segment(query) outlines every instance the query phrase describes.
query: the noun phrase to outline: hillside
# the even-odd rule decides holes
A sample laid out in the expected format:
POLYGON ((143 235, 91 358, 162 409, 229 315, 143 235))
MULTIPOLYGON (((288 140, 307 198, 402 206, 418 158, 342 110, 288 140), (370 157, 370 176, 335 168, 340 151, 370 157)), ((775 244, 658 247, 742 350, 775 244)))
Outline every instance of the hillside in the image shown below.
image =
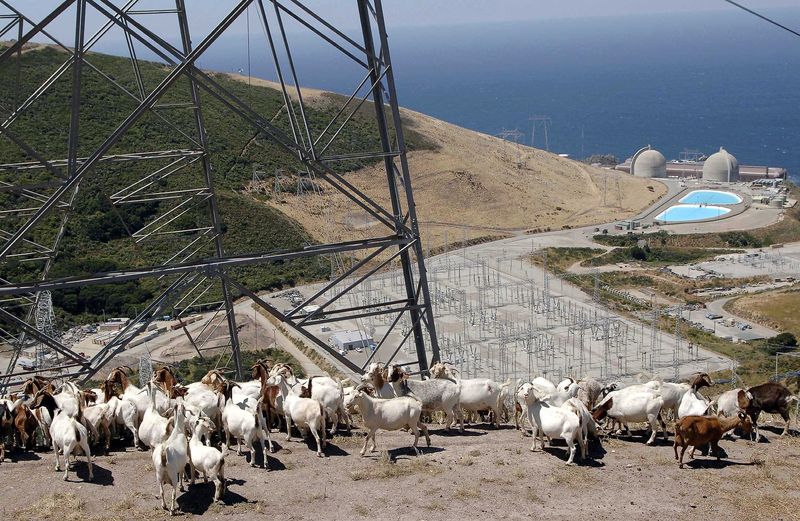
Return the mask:
MULTIPOLYGON (((514 145, 407 110, 403 114, 418 211, 427 247, 440 246, 449 231, 449 242, 519 231, 596 223, 624 217, 649 204, 662 190, 661 185, 609 171, 601 170, 534 149, 514 145)), ((352 239, 384 232, 335 190, 316 182, 307 183, 297 177, 298 164, 290 155, 268 142, 211 96, 201 93, 224 229, 223 243, 227 254, 297 248, 314 242, 352 239), (297 185, 303 186, 306 195, 297 196, 297 185), (262 173, 254 185, 253 169, 262 173)), ((52 275, 67 276, 166 262, 179 246, 186 247, 199 236, 186 231, 209 227, 205 191, 185 201, 167 197, 142 197, 133 204, 114 203, 111 199, 150 171, 169 166, 170 160, 161 159, 145 163, 105 162, 97 165, 82 181, 52 275), (136 234, 169 210, 178 216, 160 234, 144 238, 136 234)), ((84 67, 82 87, 79 155, 86 156, 132 111, 139 88, 128 59, 90 52, 86 60, 103 73, 84 67)), ((161 118, 147 114, 109 152, 116 155, 136 151, 193 148, 192 111, 184 107, 189 84, 179 80, 159 103, 161 118)), ((66 74, 11 127, 18 135, 47 158, 66 157, 71 75, 66 74)), ((88 288, 60 293, 53 298, 66 315, 130 314, 171 281, 164 279, 88 288)), ((8 117, 11 105, 33 92, 64 60, 65 54, 51 46, 38 46, 22 54, 20 87, 14 85, 16 58, 0 72, 0 117, 8 117)), ((330 268, 327 260, 304 259, 238 270, 237 277, 255 289, 276 288, 328 276, 330 268)), ((213 74, 214 78, 286 132, 291 132, 282 99, 274 83, 256 79, 250 86, 234 75, 213 74)), ((341 154, 379 147, 370 104, 365 104, 331 146, 330 153, 341 154)), ((388 204, 382 166, 370 161, 338 161, 331 166, 377 200, 388 204)), ((199 163, 188 165, 173 174, 155 177, 143 194, 162 194, 204 186, 199 163)), ((338 110, 339 95, 307 89, 308 117, 313 132, 320 132, 338 110)), ((0 276, 13 280, 29 280, 37 277, 41 262, 12 262, 0 267, 0 276)), ((143 91, 149 91, 170 72, 168 66, 143 61, 141 68, 143 91)), ((54 214, 28 237, 42 244, 51 244, 60 220, 54 214)), ((6 137, 0 138, 0 156, 3 163, 31 161, 6 137)), ((45 169, 24 171, 29 183, 51 184, 56 179, 45 169)), ((7 191, 0 193, 0 211, 19 206, 19 196, 7 191)), ((0 171, 0 182, 18 182, 20 171, 0 171)), ((211 254, 211 243, 205 240, 193 255, 196 259, 211 254)), ((3 230, 13 229, 23 217, 6 216, 3 230)), ((217 289, 212 287, 205 300, 212 303, 217 289)))
MULTIPOLYGON (((495 137, 465 129, 414 111, 402 109, 405 131, 421 135, 432 146, 409 151, 408 157, 421 230, 426 247, 438 248, 446 242, 454 243, 475 238, 603 223, 627 217, 650 205, 667 191, 659 182, 636 178, 616 171, 597 168, 544 151, 508 142, 495 137)), ((382 231, 381 226, 364 212, 354 209, 341 194, 330 192, 306 195, 301 207, 293 197, 275 197, 267 203, 300 223, 319 241, 361 237, 382 231)), ((376 200, 389 205, 384 184, 383 165, 370 165, 349 173, 348 180, 376 200)), ((339 96, 310 91, 316 107, 339 100, 339 96)))

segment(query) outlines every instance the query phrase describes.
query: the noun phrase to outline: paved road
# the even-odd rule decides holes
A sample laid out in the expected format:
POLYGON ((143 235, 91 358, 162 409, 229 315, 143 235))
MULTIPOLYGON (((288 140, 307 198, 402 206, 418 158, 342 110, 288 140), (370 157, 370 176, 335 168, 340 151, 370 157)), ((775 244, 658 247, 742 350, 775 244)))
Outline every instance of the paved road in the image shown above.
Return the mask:
POLYGON ((778 334, 779 332, 767 327, 749 321, 727 311, 722 307, 734 297, 728 297, 709 302, 707 307, 710 312, 719 314, 726 318, 734 320, 738 322, 744 322, 750 324, 753 328, 744 331, 734 328, 722 328, 725 329, 733 329, 736 331, 735 335, 745 340, 761 338, 769 338, 778 334))

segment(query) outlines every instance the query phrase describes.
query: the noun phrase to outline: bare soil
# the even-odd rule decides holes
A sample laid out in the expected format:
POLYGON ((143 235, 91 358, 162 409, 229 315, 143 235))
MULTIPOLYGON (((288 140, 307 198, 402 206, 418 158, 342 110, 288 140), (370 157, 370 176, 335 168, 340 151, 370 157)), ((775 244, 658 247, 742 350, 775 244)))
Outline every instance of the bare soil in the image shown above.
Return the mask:
MULTIPOLYGON (((273 435, 281 449, 268 457, 269 470, 249 467, 245 458, 231 451, 225 460, 229 484, 224 506, 212 503, 213 485, 200 482, 178 497, 183 516, 233 520, 266 517, 281 519, 373 519, 387 516, 392 519, 525 519, 529 518, 610 520, 615 519, 688 519, 785 520, 800 519, 800 495, 796 478, 800 461, 800 437, 778 438, 779 428, 767 430, 768 442, 722 440, 721 445, 729 457, 720 461, 699 455, 679 470, 670 441, 651 447, 643 445, 644 437, 612 438, 591 447, 591 459, 572 467, 565 466, 566 448, 561 444, 536 452, 529 452, 531 440, 508 426, 498 431, 481 425, 461 435, 431 427, 432 446, 417 458, 410 449, 410 433, 379 433, 379 452, 360 458, 361 433, 334 438, 324 459, 317 458, 309 445, 298 440, 287 443, 278 433, 273 435)), ((52 452, 16 454, 0 465, 0 497, 5 498, 0 509, 0 520, 51 519, 67 520, 156 519, 168 518, 154 495, 157 489, 148 453, 116 445, 110 455, 96 456, 93 483, 83 481, 88 472, 82 459, 75 465, 67 483, 53 469, 52 452)))

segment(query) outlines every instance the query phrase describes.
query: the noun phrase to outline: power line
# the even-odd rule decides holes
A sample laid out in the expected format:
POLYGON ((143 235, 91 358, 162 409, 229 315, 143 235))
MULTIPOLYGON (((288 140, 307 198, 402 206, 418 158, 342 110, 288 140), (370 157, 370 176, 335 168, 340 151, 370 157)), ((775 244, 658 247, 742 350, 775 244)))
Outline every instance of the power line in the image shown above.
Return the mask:
POLYGON ((796 36, 800 37, 800 33, 782 24, 748 8, 732 0, 723 0, 725 2, 743 10, 757 17, 782 29, 796 36))

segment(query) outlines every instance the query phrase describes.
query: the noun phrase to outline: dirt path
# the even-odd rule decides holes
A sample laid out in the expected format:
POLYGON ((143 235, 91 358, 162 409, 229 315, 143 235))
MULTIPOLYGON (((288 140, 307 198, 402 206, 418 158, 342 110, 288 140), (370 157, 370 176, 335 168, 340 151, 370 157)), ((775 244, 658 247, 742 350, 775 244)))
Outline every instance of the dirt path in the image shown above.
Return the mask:
MULTIPOLYGON (((448 434, 432 426, 432 445, 418 459, 406 448, 412 439, 405 433, 378 434, 378 445, 390 452, 359 458, 361 437, 338 437, 329 445, 326 459, 318 459, 306 444, 272 434, 282 449, 269 457, 270 471, 249 468, 244 458, 232 451, 226 459, 227 476, 230 481, 225 506, 210 503, 213 486, 200 484, 179 495, 180 508, 189 516, 210 519, 251 519, 259 514, 274 519, 411 519, 415 520, 492 519, 605 520, 678 519, 798 520, 800 494, 795 482, 800 465, 800 438, 780 438, 771 430, 769 443, 724 440, 721 444, 730 457, 720 462, 700 456, 683 470, 678 469, 670 443, 647 448, 640 437, 607 440, 602 447, 593 444, 590 461, 572 468, 564 465, 565 449, 561 444, 536 453, 529 452, 530 440, 508 426, 500 430, 471 428, 464 435, 448 434)), ((16 454, 0 466, 0 497, 18 499, 0 505, 0 517, 5 520, 49 519, 90 521, 117 519, 167 519, 154 496, 156 489, 149 453, 116 447, 110 455, 95 458, 95 483, 84 483, 85 463, 79 462, 67 483, 54 470, 52 453, 29 453, 21 462, 16 454)))
POLYGON ((324 372, 307 356, 294 345, 288 337, 279 330, 265 317, 261 313, 253 312, 254 302, 248 298, 234 304, 235 312, 253 316, 260 328, 269 332, 274 336, 278 347, 287 352, 297 360, 307 375, 324 374, 324 372))

